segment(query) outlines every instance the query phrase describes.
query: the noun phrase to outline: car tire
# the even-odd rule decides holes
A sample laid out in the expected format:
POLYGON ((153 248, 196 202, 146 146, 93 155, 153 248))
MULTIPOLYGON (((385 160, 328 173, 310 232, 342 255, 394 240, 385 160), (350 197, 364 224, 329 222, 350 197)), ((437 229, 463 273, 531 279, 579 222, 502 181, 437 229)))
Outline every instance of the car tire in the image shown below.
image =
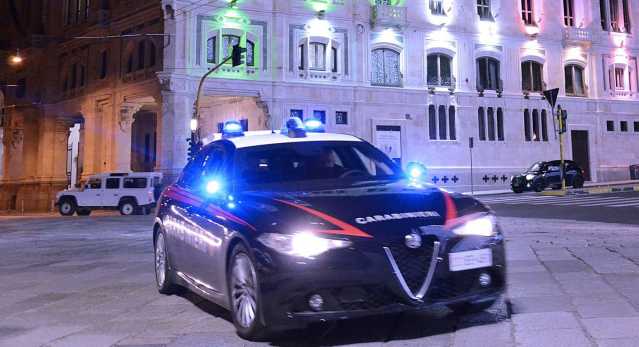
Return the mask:
POLYGON ((584 180, 581 176, 577 176, 573 178, 573 183, 572 181, 573 188, 577 189, 582 188, 583 188, 584 180))
POLYGON ((128 216, 128 215, 132 215, 136 212, 137 208, 137 205, 134 200, 128 199, 121 201, 118 207, 120 214, 128 216))
POLYGON ((456 315, 465 315, 470 314, 479 313, 491 307, 497 300, 486 301, 477 303, 467 302, 458 304, 450 305, 449 308, 456 315))
POLYGON ((89 216, 91 213, 91 209, 87 208, 78 208, 77 211, 77 215, 80 216, 89 216))
POLYGON ((174 275, 170 265, 166 244, 166 239, 163 232, 159 232, 156 237, 154 243, 154 259, 155 271, 156 285, 159 293, 167 295, 178 293, 180 288, 173 282, 174 275))
POLYGON ((524 188, 520 186, 516 187, 512 187, 512 191, 515 193, 519 194, 524 192, 524 188))
POLYGON ((60 200, 59 207, 59 213, 64 216, 71 216, 76 212, 77 206, 74 200, 69 198, 65 198, 60 200))
POLYGON ((537 182, 532 184, 532 187, 535 192, 542 192, 546 187, 545 183, 541 182, 537 182))
POLYGON ((246 340, 257 341, 265 339, 268 333, 266 326, 262 324, 261 317, 261 306, 259 288, 259 284, 253 260, 247 250, 242 244, 238 244, 232 249, 228 269, 228 285, 229 301, 231 305, 231 316, 238 335, 246 340))

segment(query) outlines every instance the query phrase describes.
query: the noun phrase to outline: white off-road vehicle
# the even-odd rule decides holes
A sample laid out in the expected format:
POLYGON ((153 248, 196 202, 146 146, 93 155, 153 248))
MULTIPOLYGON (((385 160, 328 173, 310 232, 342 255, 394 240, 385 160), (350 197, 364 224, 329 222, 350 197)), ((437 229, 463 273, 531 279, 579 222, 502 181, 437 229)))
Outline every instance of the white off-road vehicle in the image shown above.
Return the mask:
POLYGON ((69 216, 75 213, 81 216, 89 215, 93 209, 118 209, 122 215, 141 214, 149 214, 160 194, 162 174, 155 172, 137 172, 133 173, 105 173, 91 176, 82 188, 65 190, 56 194, 56 201, 60 214, 69 216))

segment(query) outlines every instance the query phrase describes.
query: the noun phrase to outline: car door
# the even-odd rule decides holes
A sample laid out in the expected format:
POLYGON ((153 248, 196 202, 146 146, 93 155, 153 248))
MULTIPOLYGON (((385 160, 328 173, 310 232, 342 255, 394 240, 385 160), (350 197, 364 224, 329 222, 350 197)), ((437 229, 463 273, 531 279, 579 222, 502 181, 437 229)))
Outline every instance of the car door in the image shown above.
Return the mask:
POLYGON ((87 207, 97 207, 102 206, 102 195, 103 191, 102 182, 102 178, 98 177, 91 177, 85 185, 83 191, 79 192, 76 196, 78 206, 87 207))
POLYGON ((561 184, 561 180, 560 163, 555 161, 551 162, 549 162, 546 168, 545 178, 547 186, 548 185, 559 185, 561 184))
POLYGON ((111 207, 118 206, 121 196, 121 177, 107 177, 105 180, 105 187, 103 191, 102 200, 102 206, 111 207))
POLYGON ((194 204, 199 205, 202 201, 197 201, 192 193, 194 185, 199 181, 202 174, 202 164, 204 156, 200 155, 193 160, 189 162, 183 170, 177 182, 168 189, 165 195, 166 212, 163 216, 163 224, 168 241, 167 248, 172 266, 180 272, 189 275, 191 267, 189 265, 191 256, 190 251, 191 247, 189 244, 194 242, 193 234, 198 230, 192 220, 191 213, 194 204))
POLYGON ((220 216, 227 213, 227 199, 229 187, 225 187, 224 183, 230 181, 230 166, 233 149, 222 145, 216 145, 209 150, 205 158, 201 186, 205 187, 209 182, 215 182, 221 187, 218 192, 207 191, 206 189, 198 189, 197 194, 201 197, 203 204, 190 210, 193 222, 197 225, 196 242, 191 245, 190 254, 192 255, 190 260, 191 274, 207 285, 209 290, 219 293, 224 291, 225 252, 222 247, 225 236, 228 232, 227 220, 220 216))

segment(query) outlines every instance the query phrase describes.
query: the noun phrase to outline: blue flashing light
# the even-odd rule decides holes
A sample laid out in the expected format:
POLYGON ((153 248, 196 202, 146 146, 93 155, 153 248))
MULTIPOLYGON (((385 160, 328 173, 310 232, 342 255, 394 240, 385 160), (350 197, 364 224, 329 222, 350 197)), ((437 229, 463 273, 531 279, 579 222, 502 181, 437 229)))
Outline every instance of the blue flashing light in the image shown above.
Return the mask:
POLYGON ((286 134, 290 137, 295 137, 293 138, 302 137, 306 137, 306 130, 302 121, 299 117, 290 117, 286 122, 281 132, 282 134, 286 134))
POLYGON ((217 193, 221 190, 221 186, 220 182, 214 179, 209 181, 208 181, 206 185, 206 191, 207 193, 212 195, 217 193))
POLYGON ((307 132, 315 132, 320 133, 325 132, 325 128, 324 125, 321 120, 314 118, 309 118, 304 122, 305 128, 307 132))
POLYGON ((243 128, 241 123, 235 120, 225 121, 222 131, 222 133, 224 137, 231 137, 244 136, 243 128))
POLYGON ((409 178, 413 180, 417 180, 425 176, 426 170, 425 166, 422 164, 418 162, 409 162, 406 167, 406 171, 408 175, 409 178))

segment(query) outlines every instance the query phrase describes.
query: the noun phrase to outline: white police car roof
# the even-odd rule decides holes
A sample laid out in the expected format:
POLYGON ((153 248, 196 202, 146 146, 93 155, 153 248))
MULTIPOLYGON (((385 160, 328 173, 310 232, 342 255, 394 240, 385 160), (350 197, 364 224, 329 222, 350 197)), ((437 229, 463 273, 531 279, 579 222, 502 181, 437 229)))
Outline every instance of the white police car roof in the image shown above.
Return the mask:
MULTIPOLYGON (((281 133, 277 130, 274 134, 270 129, 266 131, 253 131, 245 132, 243 136, 227 138, 230 141, 238 148, 242 148, 249 147, 272 144, 294 143, 303 142, 326 141, 351 141, 360 142, 363 140, 351 135, 331 133, 321 133, 307 132, 305 137, 301 137, 293 138, 281 133)), ((221 139, 221 134, 215 134, 213 140, 217 140, 221 139)))

